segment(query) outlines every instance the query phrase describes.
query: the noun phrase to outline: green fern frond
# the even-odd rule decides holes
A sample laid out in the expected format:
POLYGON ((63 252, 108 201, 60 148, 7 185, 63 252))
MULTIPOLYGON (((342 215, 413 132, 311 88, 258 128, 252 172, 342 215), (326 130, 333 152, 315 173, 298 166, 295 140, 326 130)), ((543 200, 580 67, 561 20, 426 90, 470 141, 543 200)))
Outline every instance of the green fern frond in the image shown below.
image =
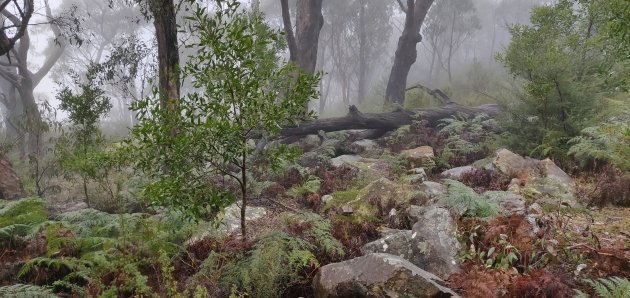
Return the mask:
POLYGON ((310 193, 314 193, 318 192, 321 185, 321 180, 318 178, 311 178, 305 182, 301 185, 292 187, 292 188, 287 191, 287 195, 288 194, 292 196, 298 196, 305 195, 310 193))
POLYGON ((477 193, 472 189, 458 181, 447 179, 446 178, 445 183, 448 189, 447 193, 440 198, 440 201, 449 207, 465 210, 464 215, 474 217, 492 217, 498 215, 500 209, 498 205, 490 202, 485 198, 477 193))
MULTIPOLYGON (((628 279, 619 277, 610 277, 608 278, 603 278, 596 280, 592 280, 586 279, 585 282, 590 285, 593 290, 599 297, 604 298, 630 298, 630 282, 628 279)), ((582 291, 576 290, 576 298, 587 298, 590 296, 582 291)))
POLYGON ((300 214, 294 214, 288 215, 284 220, 289 224, 294 221, 304 221, 310 223, 310 229, 304 232, 305 240, 317 246, 320 250, 329 255, 336 256, 343 256, 344 254, 343 245, 333 236, 331 231, 332 227, 330 220, 322 218, 320 215, 313 213, 304 213, 300 214))
POLYGON ((0 297, 9 298, 57 298, 58 296, 54 295, 49 288, 32 285, 20 284, 13 285, 0 287, 0 297))
POLYGON ((313 245, 299 238, 290 236, 285 233, 274 233, 265 237, 256 245, 247 258, 240 262, 228 266, 222 279, 223 285, 238 285, 252 297, 281 297, 284 291, 302 279, 300 272, 305 269, 319 266, 319 263, 311 251, 315 249, 313 245))

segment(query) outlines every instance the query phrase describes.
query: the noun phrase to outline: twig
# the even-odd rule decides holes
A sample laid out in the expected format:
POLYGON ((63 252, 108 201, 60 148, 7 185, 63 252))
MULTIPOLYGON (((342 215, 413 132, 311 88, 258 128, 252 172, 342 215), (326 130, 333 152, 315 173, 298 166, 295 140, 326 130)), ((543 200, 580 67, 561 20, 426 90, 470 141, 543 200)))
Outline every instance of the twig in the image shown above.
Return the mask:
POLYGON ((263 198, 268 200, 280 206, 281 207, 293 212, 298 213, 302 213, 304 212, 297 209, 287 206, 284 204, 273 199, 267 197, 263 197, 263 198))

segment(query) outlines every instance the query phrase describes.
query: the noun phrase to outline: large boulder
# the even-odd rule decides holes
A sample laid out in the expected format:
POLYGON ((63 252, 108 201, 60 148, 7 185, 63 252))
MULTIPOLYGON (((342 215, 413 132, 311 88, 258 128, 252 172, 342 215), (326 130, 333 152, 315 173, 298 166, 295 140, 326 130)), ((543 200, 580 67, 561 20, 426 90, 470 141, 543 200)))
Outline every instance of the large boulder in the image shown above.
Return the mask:
POLYGON ((393 182, 386 178, 380 178, 360 190, 351 190, 333 193, 332 198, 325 204, 324 211, 336 211, 336 213, 343 213, 359 220, 376 220, 384 216, 395 216, 408 207, 411 203, 421 199, 424 196, 417 186, 397 183, 393 182))
POLYGON ((491 168, 497 171, 501 174, 510 178, 516 178, 517 183, 513 183, 511 189, 522 194, 527 198, 532 200, 554 205, 565 205, 574 206, 578 205, 575 195, 575 184, 570 176, 561 169, 550 159, 540 160, 525 158, 506 149, 500 149, 495 154, 494 158, 491 163, 491 168), (521 184, 525 185, 522 187, 518 186, 521 184))
POLYGON ((518 214, 523 215, 526 210, 524 198, 520 194, 510 191, 489 191, 482 194, 488 201, 497 205, 501 208, 501 215, 508 216, 512 214, 518 214))
POLYGON ((529 158, 525 158, 506 149, 500 149, 495 152, 494 158, 492 161, 493 168, 497 170, 502 174, 511 177, 509 178, 526 176, 532 173, 533 167, 534 169, 539 161, 529 158))
POLYGON ((434 167, 435 163, 434 159, 435 157, 433 148, 429 146, 423 146, 412 149, 406 150, 401 151, 401 155, 408 161, 411 166, 411 168, 415 168, 422 167, 429 169, 434 167))
POLYGON ((411 206, 408 211, 409 216, 417 221, 413 226, 412 230, 408 231, 399 231, 388 235, 383 238, 366 244, 362 249, 364 253, 387 253, 399 256, 408 260, 415 265, 428 271, 433 273, 442 278, 448 278, 450 275, 459 271, 459 267, 456 260, 456 255, 460 248, 459 242, 456 237, 456 227, 448 211, 443 208, 432 206, 427 207, 411 206))
POLYGON ((6 158, 4 154, 0 151, 0 199, 10 200, 14 200, 19 199, 24 197, 24 190, 22 184, 15 171, 12 165, 6 158))
POLYGON ((331 264, 321 267, 313 281, 314 294, 316 298, 351 297, 459 297, 456 293, 445 287, 445 282, 438 277, 414 265, 408 261, 396 256, 388 254, 374 253, 343 262, 331 264))

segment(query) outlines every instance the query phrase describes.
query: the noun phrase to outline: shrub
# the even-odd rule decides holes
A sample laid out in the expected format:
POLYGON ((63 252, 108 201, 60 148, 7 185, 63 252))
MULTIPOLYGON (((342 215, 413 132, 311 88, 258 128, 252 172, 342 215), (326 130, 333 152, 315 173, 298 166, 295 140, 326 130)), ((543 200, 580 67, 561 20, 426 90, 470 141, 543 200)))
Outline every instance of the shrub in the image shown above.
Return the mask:
POLYGON ((316 249, 313 245, 304 240, 281 232, 277 232, 266 236, 255 245, 253 249, 242 261, 229 265, 222 280, 223 286, 236 285, 250 297, 281 297, 287 289, 303 281, 302 270, 319 267, 319 262, 311 251, 316 249))
MULTIPOLYGON (((252 140, 262 134, 269 138, 274 137, 282 127, 309 116, 306 108, 308 101, 316 96, 317 78, 300 72, 294 65, 283 60, 278 53, 285 47, 282 34, 265 23, 262 16, 239 9, 239 1, 214 1, 217 9, 211 12, 201 6, 187 19, 193 42, 185 45, 196 53, 182 69, 183 75, 191 79, 192 91, 186 96, 165 104, 163 97, 155 96, 136 102, 132 108, 139 112, 139 123, 132 131, 134 141, 129 144, 137 154, 136 163, 151 179, 144 190, 144 197, 155 205, 170 206, 186 212, 189 216, 199 217, 209 209, 221 209, 234 201, 235 196, 233 192, 208 182, 213 177, 218 175, 238 183, 242 212, 246 210, 249 181, 246 174, 253 168, 252 157, 259 153, 265 153, 265 167, 275 169, 281 166, 284 159, 295 155, 295 151, 283 146, 258 153, 252 140)), ((244 219, 241 227, 242 235, 247 236, 244 219)))

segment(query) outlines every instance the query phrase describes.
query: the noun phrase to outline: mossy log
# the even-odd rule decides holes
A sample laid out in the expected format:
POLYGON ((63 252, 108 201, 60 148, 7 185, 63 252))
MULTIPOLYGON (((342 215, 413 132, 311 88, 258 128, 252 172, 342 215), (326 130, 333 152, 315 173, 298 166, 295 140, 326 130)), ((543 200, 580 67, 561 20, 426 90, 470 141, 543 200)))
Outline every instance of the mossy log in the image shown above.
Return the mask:
POLYGON ((349 106, 349 113, 343 117, 320 119, 301 123, 298 126, 285 128, 281 130, 281 135, 285 137, 294 136, 300 136, 316 134, 320 131, 328 132, 358 129, 366 129, 380 131, 390 131, 402 126, 411 124, 413 120, 426 120, 430 126, 435 127, 439 122, 439 120, 447 118, 460 113, 473 116, 482 113, 494 118, 501 113, 499 106, 492 104, 483 105, 476 107, 467 107, 452 103, 440 107, 421 109, 398 109, 391 112, 377 113, 361 113, 355 105, 349 106))

